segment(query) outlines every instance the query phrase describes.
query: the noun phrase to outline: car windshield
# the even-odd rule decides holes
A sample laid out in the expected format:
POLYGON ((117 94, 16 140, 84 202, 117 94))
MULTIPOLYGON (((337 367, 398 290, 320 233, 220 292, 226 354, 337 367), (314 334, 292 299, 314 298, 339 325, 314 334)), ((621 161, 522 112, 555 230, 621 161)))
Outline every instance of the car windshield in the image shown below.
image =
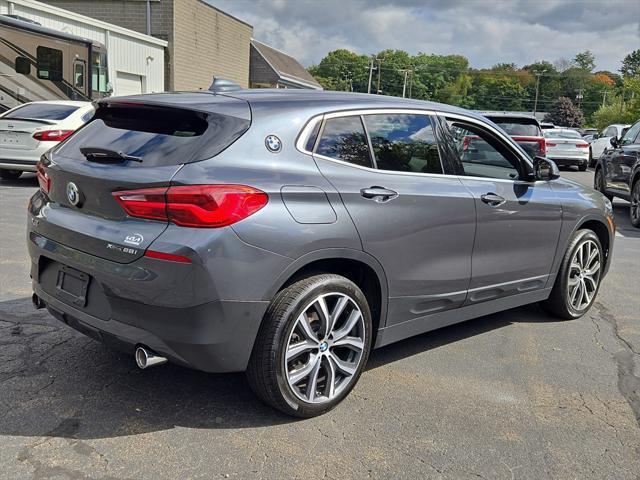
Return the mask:
POLYGON ((505 130, 508 135, 515 136, 541 136, 541 131, 536 121, 532 118, 496 117, 487 117, 491 120, 505 130))
POLYGON ((78 109, 78 106, 58 104, 31 103, 17 108, 1 118, 12 118, 17 119, 21 118, 26 119, 53 120, 59 121, 65 119, 78 109))
POLYGON ((546 139, 547 138, 559 138, 574 139, 578 139, 582 138, 579 133, 573 130, 561 130, 556 129, 552 130, 547 130, 543 132, 546 139))

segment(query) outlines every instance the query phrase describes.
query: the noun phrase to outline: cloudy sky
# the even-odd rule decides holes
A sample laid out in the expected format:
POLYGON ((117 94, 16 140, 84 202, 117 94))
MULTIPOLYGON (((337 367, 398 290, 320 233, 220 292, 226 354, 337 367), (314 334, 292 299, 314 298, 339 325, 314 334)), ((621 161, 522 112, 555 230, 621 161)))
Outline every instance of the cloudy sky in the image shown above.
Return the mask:
POLYGON ((640 46, 640 0, 329 0, 206 0, 219 8, 253 25, 255 38, 293 55, 307 66, 316 63, 330 50, 345 48, 361 53, 370 54, 386 48, 403 49, 411 53, 462 54, 469 58, 473 67, 488 67, 499 62, 512 62, 522 65, 541 59, 555 60, 562 57, 570 59, 578 52, 588 49, 595 53, 597 68, 617 71, 624 56, 640 46))

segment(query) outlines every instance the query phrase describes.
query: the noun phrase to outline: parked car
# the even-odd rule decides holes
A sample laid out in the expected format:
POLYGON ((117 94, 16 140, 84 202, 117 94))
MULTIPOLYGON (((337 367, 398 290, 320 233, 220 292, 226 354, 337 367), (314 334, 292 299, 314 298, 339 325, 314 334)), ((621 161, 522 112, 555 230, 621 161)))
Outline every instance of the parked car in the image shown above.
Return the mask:
POLYGON ((43 101, 26 103, 7 111, 0 116, 0 179, 18 179, 24 171, 36 171, 36 164, 42 154, 66 138, 93 116, 94 108, 90 102, 72 101, 43 101))
POLYGON ((588 135, 583 135, 582 138, 585 141, 590 144, 597 138, 597 135, 591 134, 586 134, 588 135))
POLYGON ((609 198, 618 197, 630 201, 630 219, 633 226, 640 229, 640 120, 626 131, 621 140, 611 136, 610 142, 612 148, 605 151, 599 160, 596 169, 594 179, 594 187, 609 198))
POLYGON ((584 137, 598 134, 598 130, 595 128, 581 128, 580 130, 579 128, 579 133, 584 137))
POLYGON ((557 128, 553 123, 547 122, 540 122, 540 126, 542 130, 552 129, 557 128))
POLYGON ((511 112, 497 113, 492 112, 484 114, 487 118, 497 124, 511 136, 527 153, 532 160, 537 156, 546 156, 546 143, 539 122, 535 117, 511 112))
POLYGON ((551 129, 549 130, 544 130, 544 136, 546 140, 546 157, 553 160, 559 166, 577 166, 580 171, 586 171, 589 157, 589 143, 584 140, 579 133, 571 129, 551 129))
POLYGON ((590 168, 596 165, 597 161, 605 150, 611 147, 610 139, 614 136, 617 140, 621 139, 624 133, 631 125, 617 124, 613 124, 605 128, 599 135, 597 139, 591 142, 589 150, 590 155, 589 164, 590 168))
POLYGON ((363 372, 370 350, 443 326, 533 302, 541 302, 555 316, 568 319, 583 316, 591 307, 608 268, 614 237, 611 203, 598 192, 561 178, 553 161, 538 157, 532 161, 520 145, 493 123, 471 111, 435 103, 373 95, 295 90, 239 90, 226 85, 224 96, 209 92, 152 94, 100 100, 93 120, 43 157, 38 174, 41 187, 28 204, 28 239, 35 303, 71 327, 133 354, 141 369, 168 361, 210 372, 246 371, 251 388, 267 403, 291 415, 309 417, 326 412, 345 398, 363 372), (476 137, 472 149, 464 139, 476 137))

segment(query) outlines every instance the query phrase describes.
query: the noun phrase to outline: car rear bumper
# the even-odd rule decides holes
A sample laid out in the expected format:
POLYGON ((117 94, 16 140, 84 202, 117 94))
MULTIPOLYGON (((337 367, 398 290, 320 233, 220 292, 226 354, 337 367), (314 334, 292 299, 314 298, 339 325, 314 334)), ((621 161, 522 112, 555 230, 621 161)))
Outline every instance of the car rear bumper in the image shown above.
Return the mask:
POLYGON ((31 161, 19 160, 0 159, 0 169, 7 170, 14 170, 21 171, 36 172, 36 164, 38 160, 31 161))
POLYGON ((245 370, 253 347, 253 343, 268 302, 247 302, 217 301, 189 308, 154 308, 134 302, 130 304, 132 315, 124 320, 110 319, 106 321, 86 313, 58 299, 46 292, 38 282, 33 281, 33 290, 54 317, 83 334, 132 355, 137 345, 144 345, 175 363, 199 370, 210 372, 237 372, 245 370))
POLYGON ((548 156, 548 158, 552 160, 559 166, 574 166, 585 165, 588 161, 588 157, 560 157, 548 156))
MULTIPOLYGON (((52 315, 73 328, 93 338, 114 346, 133 355, 136 346, 144 345, 175 363, 208 372, 236 372, 245 370, 263 317, 270 302, 257 295, 258 300, 239 296, 221 296, 222 285, 211 283, 196 264, 177 264, 143 257, 129 264, 123 264, 100 258, 66 246, 34 232, 35 217, 30 217, 28 239, 33 290, 52 315), (64 268, 89 276, 83 302, 78 302, 61 289, 61 272, 64 268)), ((249 274, 244 266, 245 282, 238 285, 244 292, 248 291, 249 274)), ((225 283, 234 273, 213 269, 221 272, 220 284, 225 283)), ((269 279, 264 273, 257 272, 258 278, 269 279)), ((257 271, 263 262, 257 260, 255 264, 257 271)))

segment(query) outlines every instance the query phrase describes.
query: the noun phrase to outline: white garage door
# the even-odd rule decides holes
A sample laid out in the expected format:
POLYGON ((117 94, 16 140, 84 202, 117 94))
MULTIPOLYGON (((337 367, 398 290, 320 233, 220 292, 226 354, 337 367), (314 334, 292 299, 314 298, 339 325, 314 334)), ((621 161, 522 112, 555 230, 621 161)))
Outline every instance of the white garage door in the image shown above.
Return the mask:
POLYGON ((116 75, 115 89, 114 94, 118 96, 133 95, 142 93, 142 76, 123 72, 117 72, 116 75))

